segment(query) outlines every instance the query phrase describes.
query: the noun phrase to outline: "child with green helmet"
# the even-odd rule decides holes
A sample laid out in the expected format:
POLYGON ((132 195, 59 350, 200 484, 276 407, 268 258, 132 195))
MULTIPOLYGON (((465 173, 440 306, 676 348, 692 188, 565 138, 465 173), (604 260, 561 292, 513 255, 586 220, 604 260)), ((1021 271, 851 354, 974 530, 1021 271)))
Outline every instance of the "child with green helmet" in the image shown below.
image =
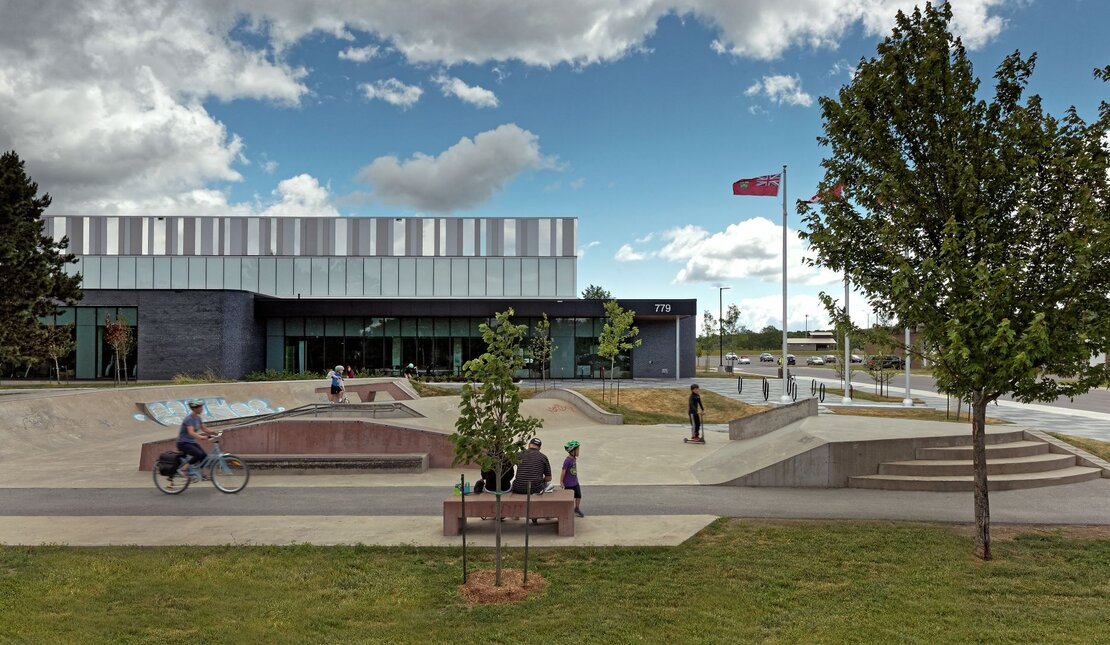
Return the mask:
POLYGON ((562 468, 560 481, 562 486, 566 489, 574 491, 575 507, 574 513, 578 517, 584 517, 584 513, 580 510, 581 494, 581 488, 578 477, 577 468, 577 460, 580 450, 580 442, 572 440, 567 442, 564 446, 568 453, 568 455, 564 461, 562 468))

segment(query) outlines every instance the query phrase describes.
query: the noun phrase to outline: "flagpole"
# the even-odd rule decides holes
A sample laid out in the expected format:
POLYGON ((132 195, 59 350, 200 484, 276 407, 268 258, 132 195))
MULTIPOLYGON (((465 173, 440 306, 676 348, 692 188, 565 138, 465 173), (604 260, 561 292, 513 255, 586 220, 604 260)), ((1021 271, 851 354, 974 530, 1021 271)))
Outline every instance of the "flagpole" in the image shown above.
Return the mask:
POLYGON ((781 184, 783 196, 783 259, 782 276, 783 310, 782 321, 783 325, 782 336, 782 357, 781 361, 783 386, 781 398, 781 403, 790 403, 792 399, 788 393, 789 385, 789 367, 787 359, 788 352, 787 331, 787 190, 787 166, 783 165, 781 184))

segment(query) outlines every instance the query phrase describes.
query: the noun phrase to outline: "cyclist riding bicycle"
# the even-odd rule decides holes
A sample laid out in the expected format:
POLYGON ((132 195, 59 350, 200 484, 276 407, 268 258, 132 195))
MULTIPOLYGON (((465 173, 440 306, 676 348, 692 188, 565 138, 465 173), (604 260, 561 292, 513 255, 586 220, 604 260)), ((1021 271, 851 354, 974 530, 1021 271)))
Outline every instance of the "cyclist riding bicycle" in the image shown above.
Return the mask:
POLYGON ((185 453, 185 459, 178 470, 178 474, 184 477, 188 477, 188 470, 190 463, 199 464, 207 457, 207 453, 199 444, 200 439, 209 440, 208 434, 209 430, 201 418, 204 405, 201 401, 191 400, 187 404, 191 412, 183 421, 180 428, 176 446, 178 451, 185 453))

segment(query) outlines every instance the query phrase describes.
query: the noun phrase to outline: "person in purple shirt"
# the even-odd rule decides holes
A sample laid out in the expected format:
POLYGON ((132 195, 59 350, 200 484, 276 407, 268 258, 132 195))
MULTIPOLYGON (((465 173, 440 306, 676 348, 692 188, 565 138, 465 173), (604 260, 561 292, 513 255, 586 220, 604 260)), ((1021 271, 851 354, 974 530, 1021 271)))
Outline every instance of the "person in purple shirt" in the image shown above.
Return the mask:
POLYGON ((575 507, 575 515, 579 517, 584 517, 584 513, 580 510, 581 494, 581 487, 578 479, 577 466, 577 458, 580 452, 580 442, 571 440, 564 445, 568 455, 563 463, 560 480, 563 487, 574 491, 575 507))

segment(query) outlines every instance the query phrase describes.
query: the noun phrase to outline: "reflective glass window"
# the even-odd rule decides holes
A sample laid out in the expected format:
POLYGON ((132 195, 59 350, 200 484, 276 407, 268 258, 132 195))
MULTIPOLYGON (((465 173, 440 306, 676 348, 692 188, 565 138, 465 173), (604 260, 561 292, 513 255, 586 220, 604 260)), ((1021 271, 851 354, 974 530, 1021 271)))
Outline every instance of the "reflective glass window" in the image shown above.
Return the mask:
POLYGON ((451 259, 447 258, 437 258, 433 260, 434 269, 433 286, 433 295, 438 296, 450 296, 452 283, 451 272, 451 259))
POLYGON ((311 275, 312 267, 310 258, 298 257, 294 259, 293 290, 294 295, 301 295, 306 296, 311 295, 311 275))
POLYGON ((525 258, 521 260, 521 295, 533 297, 539 295, 538 286, 538 260, 535 258, 525 258))
POLYGON ((362 335, 368 337, 379 338, 384 335, 384 319, 375 317, 376 318, 366 318, 362 332, 362 335))
POLYGON ((345 332, 344 335, 349 337, 362 335, 363 324, 364 322, 362 317, 347 317, 344 319, 344 328, 345 332))
POLYGON ((575 298, 576 296, 575 258, 558 258, 556 261, 557 276, 556 281, 557 296, 575 298))
POLYGON ((465 317, 454 317, 450 319, 449 336, 461 337, 468 336, 470 330, 469 323, 469 319, 465 317))
POLYGON ((346 295, 346 259, 342 258, 331 258, 329 261, 329 277, 327 294, 334 296, 346 295))
POLYGON ((362 260, 363 262, 363 294, 367 296, 377 296, 382 295, 382 260, 375 258, 366 258, 362 260))
POLYGON ((324 336, 324 319, 321 317, 309 317, 305 319, 305 336, 324 336))
POLYGON ((279 296, 292 296, 294 293, 294 258, 281 257, 276 259, 276 278, 275 293, 279 296))
POLYGON ((328 317, 325 321, 325 335, 331 337, 340 337, 345 336, 345 331, 344 318, 340 317, 328 317))
POLYGON ((400 319, 396 318, 384 318, 384 335, 387 337, 396 337, 400 335, 400 319))
POLYGON ((105 289, 115 289, 119 287, 118 283, 119 269, 117 257, 105 257, 101 259, 101 273, 100 288, 105 289))
POLYGON ((98 326, 104 325, 108 322, 112 322, 116 321, 117 313, 117 307, 98 307, 96 310, 96 321, 98 326))
POLYGON ((452 258, 444 261, 450 261, 450 295, 454 297, 467 297, 469 282, 468 275, 468 260, 465 258, 452 258))
POLYGON ((263 257, 259 259, 259 288, 258 292, 267 295, 274 295, 276 292, 276 259, 272 257, 263 257))
POLYGON ((486 286, 487 282, 486 271, 487 265, 485 259, 479 258, 473 258, 465 260, 468 264, 468 291, 467 295, 471 297, 486 295, 486 286))
POLYGON ((416 258, 398 258, 398 296, 406 297, 416 296, 416 258))
POLYGON ((101 274, 100 258, 92 256, 85 256, 82 265, 82 286, 86 289, 96 289, 100 288, 101 274))
POLYGON ((136 288, 137 279, 136 272, 136 257, 121 257, 119 260, 119 288, 124 289, 132 289, 136 288))
POLYGON ((171 271, 171 258, 165 257, 154 257, 153 260, 153 289, 168 289, 171 285, 170 277, 171 271))
POLYGON ((492 297, 501 296, 505 295, 504 284, 504 260, 501 258, 489 258, 485 260, 486 268, 486 286, 485 295, 492 297))
POLYGON ((398 279, 399 267, 397 258, 383 258, 381 261, 381 296, 395 296, 399 294, 398 285, 398 279))
POLYGON ((521 260, 518 258, 506 258, 504 261, 504 296, 521 296, 521 260))
POLYGON ((275 317, 267 319, 266 324, 267 336, 284 336, 284 319, 275 317))
POLYGON ((416 288, 415 295, 420 296, 429 296, 433 295, 434 270, 434 259, 430 258, 420 258, 416 260, 416 288))
POLYGON ((327 295, 328 285, 328 258, 317 258, 311 258, 311 295, 327 295))
POLYGON ((304 318, 298 317, 285 318, 285 335, 292 337, 305 335, 305 325, 304 318))
POLYGON ((242 264, 242 280, 241 289, 245 291, 257 292, 258 286, 258 258, 246 258, 241 258, 242 264))
POLYGON ((539 283, 539 296, 544 297, 551 297, 557 295, 557 286, 556 281, 557 277, 556 270, 556 260, 553 258, 544 258, 539 260, 539 271, 538 275, 539 283))
POLYGON ((236 257, 232 258, 224 258, 224 289, 230 289, 237 290, 241 289, 242 275, 241 258, 236 257))
POLYGON ((189 281, 188 257, 171 257, 170 284, 172 289, 187 289, 189 281))
POLYGON ((437 337, 449 337, 451 334, 450 318, 433 318, 433 334, 437 337))
POLYGON ((207 288, 219 290, 224 288, 224 263, 221 258, 215 257, 205 257, 206 269, 206 280, 207 288))
POLYGON ((422 338, 428 338, 434 336, 434 329, 433 318, 426 317, 417 318, 417 335, 422 338))
POLYGON ((363 294, 364 275, 364 263, 362 258, 351 258, 346 260, 346 281, 345 292, 347 296, 355 296, 363 294))
POLYGON ((412 317, 404 317, 400 319, 400 336, 405 337, 413 337, 417 335, 417 319, 412 317))
POLYGON ((140 289, 150 289, 154 287, 154 258, 150 257, 139 257, 135 259, 135 288, 140 289))
POLYGON ((59 313, 56 317, 55 324, 62 325, 70 324, 75 322, 75 307, 59 307, 59 313))
POLYGON ((189 272, 188 275, 188 289, 198 289, 202 290, 206 288, 206 259, 202 257, 192 257, 188 259, 189 272))

